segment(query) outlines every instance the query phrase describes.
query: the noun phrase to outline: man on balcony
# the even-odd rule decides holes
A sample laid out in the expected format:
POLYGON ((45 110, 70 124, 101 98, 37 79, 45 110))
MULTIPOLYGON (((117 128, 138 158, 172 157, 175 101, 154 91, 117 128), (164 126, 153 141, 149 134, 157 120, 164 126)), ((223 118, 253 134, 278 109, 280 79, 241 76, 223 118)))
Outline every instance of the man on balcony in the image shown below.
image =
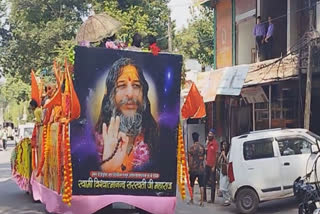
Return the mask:
POLYGON ((268 20, 268 28, 267 33, 265 38, 266 50, 266 59, 271 59, 272 57, 273 38, 274 26, 273 22, 272 24, 272 19, 269 15, 268 20))
POLYGON ((261 62, 264 58, 264 52, 263 48, 265 39, 266 31, 265 27, 263 23, 261 23, 261 18, 259 15, 257 18, 257 23, 254 28, 253 30, 253 34, 255 37, 257 47, 258 55, 258 56, 261 62))

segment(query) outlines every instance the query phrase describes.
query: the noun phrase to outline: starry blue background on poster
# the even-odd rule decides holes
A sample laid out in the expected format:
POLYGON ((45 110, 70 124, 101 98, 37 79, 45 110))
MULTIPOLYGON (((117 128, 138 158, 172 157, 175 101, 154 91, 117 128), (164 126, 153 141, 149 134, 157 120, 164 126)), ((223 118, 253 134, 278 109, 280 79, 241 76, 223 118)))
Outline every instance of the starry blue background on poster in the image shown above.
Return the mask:
MULTIPOLYGON (((177 136, 177 129, 179 121, 180 99, 180 86, 182 62, 182 56, 162 53, 155 57, 151 53, 120 50, 114 50, 102 48, 75 47, 76 53, 74 75, 74 84, 81 106, 81 114, 80 118, 72 122, 70 130, 71 138, 71 147, 73 171, 73 195, 80 195, 122 194, 131 195, 173 196, 175 196, 176 192, 176 158, 177 136), (173 187, 172 191, 160 192, 155 191, 127 190, 93 189, 83 189, 78 187, 78 180, 89 179, 91 171, 100 171, 100 165, 98 158, 97 150, 92 131, 94 126, 88 117, 87 100, 91 89, 95 88, 96 83, 102 78, 115 61, 123 57, 133 59, 138 66, 151 78, 154 84, 157 95, 158 123, 160 130, 160 142, 158 151, 152 162, 152 167, 144 171, 159 173, 161 177, 156 181, 173 182, 173 187)), ((100 109, 95 110, 100 112, 100 109)))

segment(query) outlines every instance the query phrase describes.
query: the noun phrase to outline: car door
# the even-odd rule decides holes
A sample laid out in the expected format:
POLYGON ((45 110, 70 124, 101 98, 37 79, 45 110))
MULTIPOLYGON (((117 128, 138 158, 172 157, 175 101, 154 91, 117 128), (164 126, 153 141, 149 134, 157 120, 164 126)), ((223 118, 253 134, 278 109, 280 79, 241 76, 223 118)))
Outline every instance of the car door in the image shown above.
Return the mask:
POLYGON ((280 154, 281 172, 282 183, 283 189, 283 194, 284 196, 293 194, 293 186, 294 180, 300 176, 303 177, 307 173, 306 170, 307 162, 310 157, 311 153, 311 147, 312 143, 306 138, 302 136, 295 136, 291 137, 285 137, 277 138, 278 145, 280 154))
POLYGON ((248 183, 247 185, 253 186, 258 193, 261 200, 267 200, 276 198, 281 197, 282 193, 282 184, 280 174, 280 165, 279 158, 275 153, 276 143, 273 138, 266 138, 257 140, 244 142, 243 147, 245 169, 244 173, 246 174, 248 183))

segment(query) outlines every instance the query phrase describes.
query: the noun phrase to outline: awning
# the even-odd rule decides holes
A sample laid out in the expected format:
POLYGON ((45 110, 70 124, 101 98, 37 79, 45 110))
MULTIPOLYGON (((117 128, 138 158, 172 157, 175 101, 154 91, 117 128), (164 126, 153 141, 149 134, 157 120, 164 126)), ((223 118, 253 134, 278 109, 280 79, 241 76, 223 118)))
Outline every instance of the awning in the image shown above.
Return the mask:
MULTIPOLYGON (((280 58, 247 65, 241 65, 219 69, 207 72, 198 72, 191 81, 195 83, 205 103, 215 101, 216 95, 222 95, 239 96, 243 87, 258 85, 278 81, 282 81, 298 77, 299 72, 298 67, 299 63, 298 62, 299 58, 295 55, 292 55, 282 58, 280 58)), ((182 96, 184 97, 190 89, 191 85, 186 83, 186 87, 182 91, 182 96)))
MULTIPOLYGON (((207 102, 211 102, 215 101, 216 95, 229 95, 236 96, 240 95, 241 90, 243 85, 249 69, 249 65, 238 65, 240 66, 229 67, 216 70, 208 72, 198 72, 196 78, 192 80, 196 85, 205 103, 207 102)), ((182 96, 186 96, 186 91, 189 91, 191 85, 187 85, 185 89, 182 90, 182 96)))
POLYGON ((244 85, 244 87, 255 85, 263 84, 278 81, 282 81, 294 78, 298 76, 299 72, 298 66, 299 64, 299 57, 296 55, 291 55, 286 57, 285 56, 282 60, 281 58, 265 61, 258 63, 252 64, 250 65, 250 69, 247 75, 244 85))
POLYGON ((244 83, 247 76, 247 74, 249 70, 249 65, 238 65, 240 66, 228 67, 223 70, 223 76, 221 80, 217 91, 217 95, 224 95, 239 96, 244 83))

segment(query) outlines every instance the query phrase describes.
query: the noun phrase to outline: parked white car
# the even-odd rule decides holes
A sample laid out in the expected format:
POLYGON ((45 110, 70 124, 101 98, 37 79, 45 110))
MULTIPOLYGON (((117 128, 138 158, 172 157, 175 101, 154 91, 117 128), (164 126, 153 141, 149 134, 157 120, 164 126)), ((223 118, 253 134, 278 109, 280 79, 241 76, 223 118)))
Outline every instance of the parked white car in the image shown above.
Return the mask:
POLYGON ((304 176, 310 171, 315 160, 318 154, 320 137, 310 131, 303 129, 272 129, 268 130, 257 131, 232 138, 229 156, 228 176, 230 181, 229 190, 232 198, 241 213, 250 214, 255 212, 260 202, 289 197, 293 196, 293 186, 294 180, 300 176, 304 176))

